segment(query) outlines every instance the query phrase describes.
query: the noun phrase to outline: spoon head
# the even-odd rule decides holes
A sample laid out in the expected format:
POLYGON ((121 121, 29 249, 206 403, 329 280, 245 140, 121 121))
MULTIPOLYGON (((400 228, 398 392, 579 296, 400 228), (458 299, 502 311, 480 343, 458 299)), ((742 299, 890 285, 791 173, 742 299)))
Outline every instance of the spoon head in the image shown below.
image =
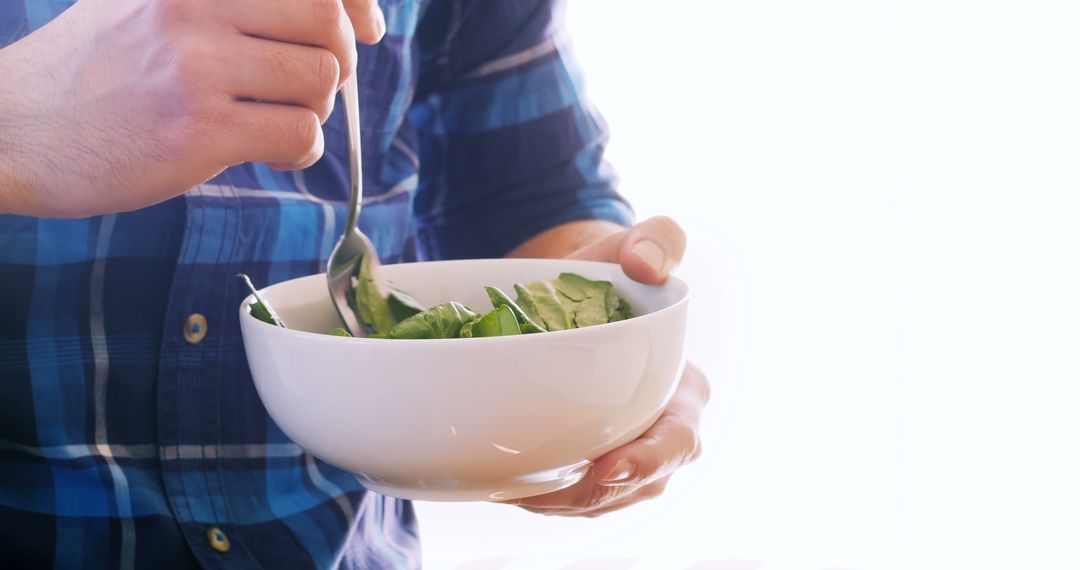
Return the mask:
POLYGON ((347 231, 335 246, 328 263, 327 272, 328 287, 333 304, 346 329, 355 337, 367 336, 375 332, 373 327, 363 322, 357 315, 354 289, 361 262, 367 259, 373 283, 380 295, 387 296, 389 291, 382 276, 378 254, 368 237, 355 228, 351 231, 347 231))

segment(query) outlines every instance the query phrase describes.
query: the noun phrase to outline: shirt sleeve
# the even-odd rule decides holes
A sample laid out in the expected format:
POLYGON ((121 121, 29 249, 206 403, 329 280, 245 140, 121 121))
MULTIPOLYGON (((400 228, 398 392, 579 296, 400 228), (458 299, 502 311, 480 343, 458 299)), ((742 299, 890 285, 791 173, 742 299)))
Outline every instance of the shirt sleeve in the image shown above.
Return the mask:
POLYGON ((584 95, 581 80, 564 32, 562 2, 555 0, 454 0, 433 3, 421 19, 416 38, 420 60, 417 90, 407 118, 418 138, 421 167, 415 202, 418 245, 422 259, 500 257, 538 233, 563 223, 581 220, 605 220, 624 225, 632 224, 633 213, 628 203, 616 192, 617 177, 603 156, 608 137, 608 126, 584 95))

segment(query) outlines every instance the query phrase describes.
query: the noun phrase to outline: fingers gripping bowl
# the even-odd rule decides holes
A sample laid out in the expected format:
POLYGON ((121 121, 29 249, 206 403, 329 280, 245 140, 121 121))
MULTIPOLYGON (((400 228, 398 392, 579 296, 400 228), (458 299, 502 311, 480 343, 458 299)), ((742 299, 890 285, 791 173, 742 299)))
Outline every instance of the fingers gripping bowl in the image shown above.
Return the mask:
POLYGON ((261 322, 248 313, 249 296, 239 309, 246 354, 258 393, 272 418, 290 438, 319 458, 359 475, 366 487, 383 494, 410 499, 452 501, 513 499, 553 491, 578 482, 595 458, 638 437, 655 421, 674 390, 685 363, 683 348, 689 288, 675 277, 661 286, 647 286, 629 280, 618 265, 585 261, 512 259, 429 262, 385 266, 386 277, 425 306, 456 300, 477 308, 487 304, 484 285, 512 288, 514 282, 545 279, 566 271, 613 282, 618 293, 630 302, 636 318, 585 328, 526 335, 479 338, 407 340, 339 337, 324 334, 339 324, 322 274, 295 279, 264 288, 260 293, 288 325, 287 329, 261 322))

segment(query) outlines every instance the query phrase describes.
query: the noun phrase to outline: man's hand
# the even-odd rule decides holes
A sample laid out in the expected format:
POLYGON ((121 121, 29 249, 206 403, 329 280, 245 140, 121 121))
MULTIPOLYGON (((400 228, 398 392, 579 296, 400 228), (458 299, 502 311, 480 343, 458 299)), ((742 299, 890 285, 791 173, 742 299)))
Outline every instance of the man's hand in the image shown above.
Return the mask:
POLYGON ((0 211, 39 216, 79 216, 134 209, 166 200, 219 173, 228 166, 244 162, 265 162, 282 169, 303 168, 320 158, 323 148, 321 124, 330 114, 337 89, 356 68, 356 41, 377 43, 386 27, 376 0, 126 0, 81 0, 49 24, 0 53, 0 211))
MULTIPOLYGON (((688 363, 676 392, 658 420, 638 439, 599 458, 581 481, 568 488, 548 494, 505 502, 537 513, 568 516, 598 516, 661 495, 673 472, 680 467, 698 458, 701 452, 699 429, 701 412, 709 398, 709 385, 701 370, 688 363)), ((620 263, 628 276, 644 283, 661 283, 681 260, 687 240, 682 229, 671 218, 659 217, 647 220, 629 229, 602 222, 579 222, 563 225, 543 233, 511 252, 515 257, 567 257, 620 263)))

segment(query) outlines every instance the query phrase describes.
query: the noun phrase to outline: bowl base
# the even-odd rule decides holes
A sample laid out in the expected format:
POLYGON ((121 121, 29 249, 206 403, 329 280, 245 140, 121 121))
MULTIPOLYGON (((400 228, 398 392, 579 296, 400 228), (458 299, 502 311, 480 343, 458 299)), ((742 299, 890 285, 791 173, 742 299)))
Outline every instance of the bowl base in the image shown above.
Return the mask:
POLYGON ((540 480, 534 475, 525 480, 517 479, 500 482, 487 482, 481 485, 465 486, 448 484, 444 485, 408 486, 388 484, 364 479, 361 484, 366 488, 381 495, 404 499, 439 502, 499 501, 512 500, 553 492, 570 486, 581 480, 591 466, 591 462, 584 462, 571 467, 547 473, 552 477, 540 480))

